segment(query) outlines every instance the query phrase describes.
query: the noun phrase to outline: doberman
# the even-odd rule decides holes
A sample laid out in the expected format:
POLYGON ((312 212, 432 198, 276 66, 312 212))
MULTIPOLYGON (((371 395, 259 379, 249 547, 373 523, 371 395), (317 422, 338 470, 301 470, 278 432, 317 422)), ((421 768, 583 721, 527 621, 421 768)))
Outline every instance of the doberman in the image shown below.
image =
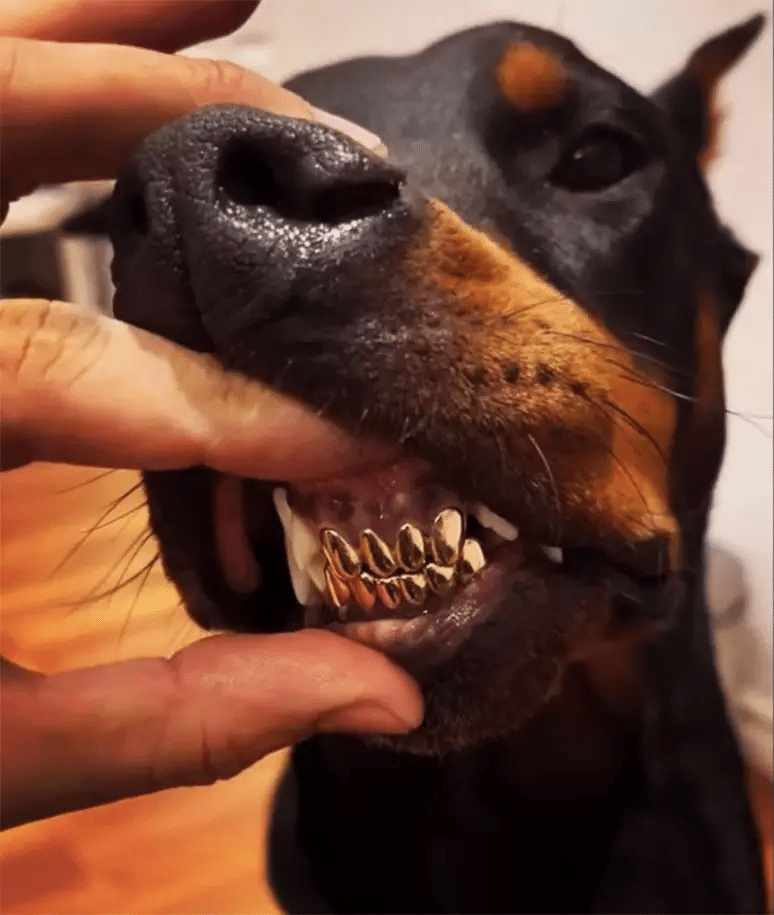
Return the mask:
POLYGON ((114 189, 112 224, 116 316, 194 348, 215 353, 226 366, 263 380, 358 435, 396 446, 398 458, 349 477, 286 485, 223 479, 204 469, 144 475, 151 518, 165 566, 195 619, 205 627, 267 632, 322 625, 383 650, 416 677, 426 698, 426 721, 402 738, 313 737, 297 745, 276 800, 270 833, 269 874, 280 905, 294 913, 518 912, 749 913, 766 910, 757 838, 745 796, 742 764, 716 675, 703 586, 705 531, 726 434, 721 344, 758 260, 718 219, 704 175, 717 141, 716 86, 763 29, 760 15, 705 42, 678 73, 649 97, 636 92, 553 32, 505 21, 456 34, 413 56, 351 60, 299 76, 288 85, 313 103, 369 127, 387 142, 389 161, 326 127, 229 106, 200 110, 149 137, 114 189), (233 585, 212 506, 220 486, 240 487, 243 544, 262 565, 261 583, 247 594, 233 585))

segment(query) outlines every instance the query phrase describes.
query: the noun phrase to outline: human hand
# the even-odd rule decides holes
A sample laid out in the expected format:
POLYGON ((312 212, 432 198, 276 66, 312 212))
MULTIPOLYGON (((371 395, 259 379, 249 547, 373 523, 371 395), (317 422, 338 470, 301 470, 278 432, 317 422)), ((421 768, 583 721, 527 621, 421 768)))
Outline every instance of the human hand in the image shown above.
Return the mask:
MULTIPOLYGON (((2 663, 2 827, 176 785, 204 784, 233 775, 267 753, 319 731, 389 732, 410 730, 421 722, 422 700, 415 683, 380 654, 328 632, 310 630, 273 636, 214 636, 187 647, 170 659, 135 660, 49 676, 34 674, 8 662, 2 663)), ((18 300, 0 304, 0 374, 2 397, 2 469, 38 460, 141 469, 171 469, 203 464, 222 472, 267 479, 297 479, 345 470, 392 455, 380 445, 362 447, 303 407, 239 375, 222 371, 213 357, 190 352, 150 334, 56 301, 18 300)), ((136 143, 152 130, 198 106, 223 101, 248 103, 277 113, 327 122, 374 149, 379 140, 307 105, 302 99, 236 66, 163 54, 229 31, 247 19, 256 2, 155 0, 108 4, 55 0, 4 0, 0 16, 0 78, 0 140, 3 156, 1 217, 10 201, 44 183, 112 177, 136 143)))

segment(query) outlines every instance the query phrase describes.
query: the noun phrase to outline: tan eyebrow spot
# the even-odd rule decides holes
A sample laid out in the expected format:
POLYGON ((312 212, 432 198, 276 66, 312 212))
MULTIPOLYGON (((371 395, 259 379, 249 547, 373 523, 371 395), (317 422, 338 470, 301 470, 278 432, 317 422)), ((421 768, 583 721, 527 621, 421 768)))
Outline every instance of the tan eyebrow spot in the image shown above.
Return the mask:
POLYGON ((529 42, 509 45, 497 66, 497 80, 501 91, 508 101, 523 112, 535 112, 555 108, 566 98, 570 84, 570 77, 559 58, 554 54, 529 42))

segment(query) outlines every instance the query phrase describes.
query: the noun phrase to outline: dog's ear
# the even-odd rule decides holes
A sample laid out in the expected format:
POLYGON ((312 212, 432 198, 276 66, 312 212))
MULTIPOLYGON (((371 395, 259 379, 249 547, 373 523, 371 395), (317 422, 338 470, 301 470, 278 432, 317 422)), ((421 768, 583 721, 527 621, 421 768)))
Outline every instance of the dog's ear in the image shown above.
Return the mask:
POLYGON ((716 93, 721 79, 741 58, 760 34, 765 23, 765 15, 759 14, 706 41, 693 52, 684 68, 650 97, 654 102, 668 112, 700 165, 705 168, 713 158, 717 143, 721 117, 717 106, 716 93))

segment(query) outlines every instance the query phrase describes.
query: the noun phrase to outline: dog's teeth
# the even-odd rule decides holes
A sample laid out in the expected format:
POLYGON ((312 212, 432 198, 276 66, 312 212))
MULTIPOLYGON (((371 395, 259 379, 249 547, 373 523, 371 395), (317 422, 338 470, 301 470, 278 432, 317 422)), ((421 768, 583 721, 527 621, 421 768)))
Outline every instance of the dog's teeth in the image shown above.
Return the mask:
POLYGON ((300 605, 307 606, 311 603, 312 591, 312 583, 308 574, 303 570, 299 568, 292 554, 288 552, 287 554, 288 566, 291 582, 296 599, 300 605))
POLYGON ((416 606, 420 606, 424 604, 426 600, 428 591, 428 583, 426 575, 422 573, 408 574, 401 575, 398 579, 403 596, 407 602, 416 606))
POLYGON ((464 516, 459 510, 451 508, 441 511, 434 520, 430 542, 432 554, 438 564, 444 566, 454 565, 459 557, 459 552, 463 535, 464 523, 464 516))
POLYGON ((326 595, 334 608, 339 609, 347 605, 351 598, 351 592, 346 582, 341 579, 326 565, 324 572, 326 585, 326 595))
POLYGON ((482 526, 492 530, 502 538, 506 540, 512 541, 518 538, 519 533, 518 528, 503 518, 497 515, 485 506, 480 504, 473 509, 472 513, 482 526))
POLYGON ((435 593, 441 595, 445 594, 450 590, 454 583, 455 577, 455 572, 454 568, 434 563, 428 563, 424 569, 429 586, 435 593))
POLYGON ((324 570, 327 564, 323 553, 320 549, 313 557, 307 567, 306 571, 314 586, 320 594, 324 594, 325 588, 325 583, 324 570))
POLYGON ((352 579, 362 571, 362 564, 357 552, 342 535, 331 529, 326 529, 322 531, 321 539, 324 553, 334 572, 342 579, 352 579))
POLYGON ((369 612, 372 610, 375 604, 377 595, 377 580, 368 573, 364 572, 348 581, 348 585, 354 598, 363 610, 369 612))
POLYGON ((282 524, 285 538, 286 554, 289 572, 294 593, 299 603, 306 607, 312 602, 313 594, 312 584, 321 593, 325 587, 321 572, 315 576, 312 571, 317 571, 315 560, 320 552, 319 544, 303 521, 295 515, 289 506, 285 489, 278 487, 273 490, 272 495, 276 510, 282 524))
POLYGON ((402 597, 402 590, 399 582, 397 578, 386 578, 377 580, 377 595, 387 610, 393 610, 400 604, 402 597))
POLYGON ((380 577, 386 577, 396 570, 397 564, 390 548, 376 533, 369 529, 363 532, 360 539, 360 553, 371 572, 380 577))
POLYGON ((398 533, 395 550, 400 566, 408 571, 418 571, 424 563, 424 540, 422 532, 416 526, 407 523, 402 526, 398 533))
POLYGON ((469 538, 465 540, 461 550, 461 555, 459 563, 459 570, 460 580, 464 583, 468 582, 487 564, 481 546, 477 540, 469 538))
POLYGON ((548 560, 556 564, 563 564, 563 551, 561 547, 541 545, 541 550, 548 560))

